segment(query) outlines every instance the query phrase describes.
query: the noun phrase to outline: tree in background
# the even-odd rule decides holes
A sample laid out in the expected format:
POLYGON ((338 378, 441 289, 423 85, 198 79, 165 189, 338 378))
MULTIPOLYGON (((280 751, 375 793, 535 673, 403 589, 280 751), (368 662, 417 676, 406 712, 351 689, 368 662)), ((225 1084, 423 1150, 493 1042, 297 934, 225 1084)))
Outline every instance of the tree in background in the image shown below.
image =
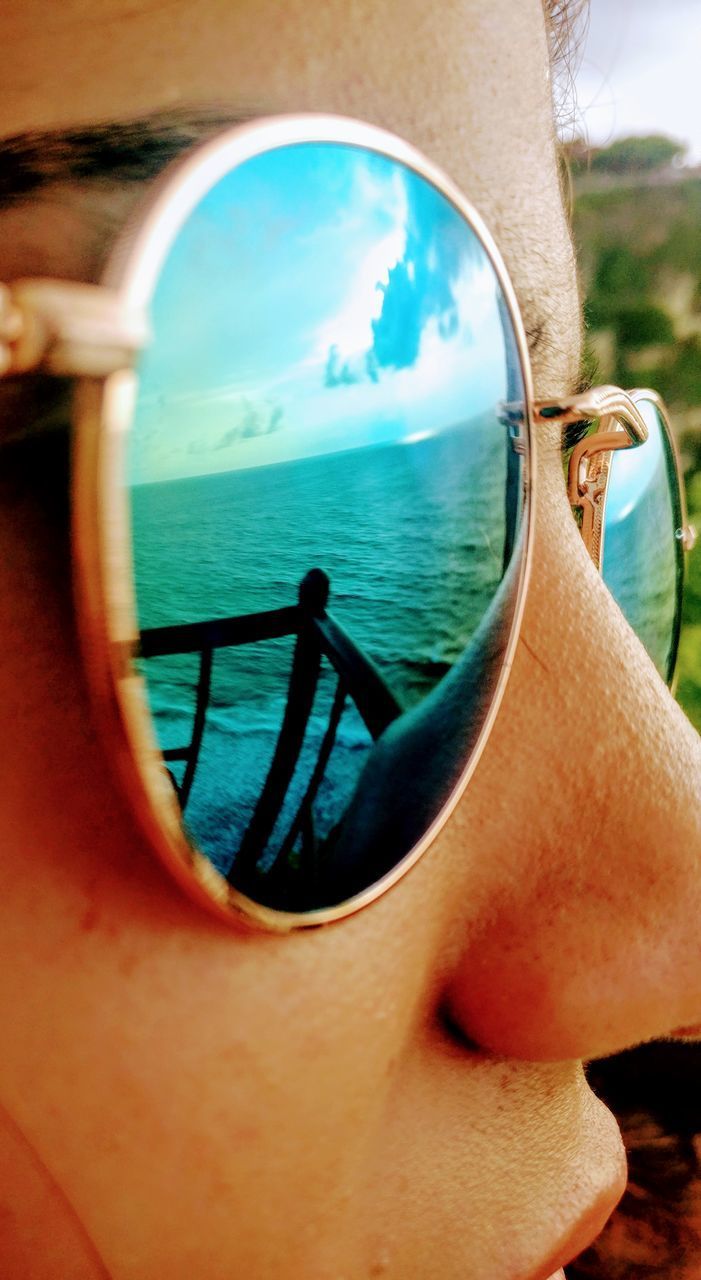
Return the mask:
POLYGON ((662 135, 650 135, 646 136, 633 136, 618 140, 607 147, 592 152, 590 167, 591 171, 618 174, 645 173, 670 167, 682 163, 687 151, 686 145, 662 135))
POLYGON ((619 139, 605 147, 591 146, 583 137, 577 137, 563 145, 563 153, 575 178, 590 173, 615 177, 653 174, 683 165, 687 152, 687 144, 663 135, 643 135, 619 139))

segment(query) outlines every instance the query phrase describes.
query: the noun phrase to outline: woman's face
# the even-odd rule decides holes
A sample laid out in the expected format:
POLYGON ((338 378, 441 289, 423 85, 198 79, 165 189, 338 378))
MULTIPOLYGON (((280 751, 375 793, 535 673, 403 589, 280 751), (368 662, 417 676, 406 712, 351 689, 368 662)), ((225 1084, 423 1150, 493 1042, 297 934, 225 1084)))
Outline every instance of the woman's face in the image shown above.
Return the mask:
MULTIPOLYGON (((226 1278, 545 1280, 596 1234, 623 1188, 623 1159, 615 1122, 588 1090, 578 1061, 701 1021, 699 742, 591 567, 565 499, 557 433, 540 437, 535 562, 521 640, 500 714, 471 785, 440 837, 411 873, 372 907, 328 928, 279 937, 226 929, 189 903, 162 874, 112 781, 91 725, 73 628, 60 476, 34 452, 8 451, 0 480, 0 702, 5 750, 0 779, 0 1010, 7 1035, 0 1061, 0 1150, 6 1230, 0 1253, 8 1277, 226 1278)), ((575 267, 557 180, 545 27, 539 0, 452 0, 433 11, 422 2, 258 0, 147 3, 26 0, 1 19, 4 68, 2 135, 213 102, 260 113, 315 109, 356 115, 404 135, 450 173, 490 226, 510 269, 529 335, 537 396, 555 396, 577 383, 580 335, 575 267)), ((0 280, 27 274, 91 278, 108 220, 119 221, 135 197, 107 183, 88 196, 66 185, 1 215, 0 280)), ((19 413, 17 390, 5 387, 0 413, 19 413)))

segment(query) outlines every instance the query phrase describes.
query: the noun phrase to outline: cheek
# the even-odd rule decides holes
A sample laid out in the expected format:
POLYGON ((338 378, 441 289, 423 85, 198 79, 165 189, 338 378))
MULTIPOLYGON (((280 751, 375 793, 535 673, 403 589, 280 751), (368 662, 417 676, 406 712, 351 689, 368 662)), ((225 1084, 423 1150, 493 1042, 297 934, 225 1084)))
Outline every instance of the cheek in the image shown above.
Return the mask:
POLYGON ((436 880, 425 876, 337 930, 277 940, 220 929, 187 903, 155 864, 111 783, 102 749, 93 736, 74 631, 70 593, 63 462, 58 448, 43 474, 32 451, 23 451, 23 466, 5 466, 0 505, 0 594, 4 642, 0 674, 0 699, 14 735, 0 778, 2 862, 0 1000, 3 1022, 14 1029, 0 1068, 0 1092, 116 1274, 125 1256, 138 1257, 141 1275, 208 1275, 211 1256, 236 1259, 236 1274, 331 1275, 339 1248, 351 1259, 364 1232, 355 1210, 370 1148, 376 1141, 401 1048, 411 1036, 437 947, 436 880), (289 1224, 301 1216, 300 1236, 291 1241, 289 1224))
POLYGON ((26 873, 27 850, 37 859, 36 875, 53 865, 56 875, 66 875, 53 851, 71 848, 76 862, 95 878, 109 868, 109 860, 96 859, 92 851, 97 847, 116 848, 133 842, 133 831, 116 798, 104 760, 93 735, 74 623, 67 505, 68 465, 66 440, 47 437, 27 446, 18 446, 5 452, 0 500, 0 623, 4 640, 0 674, 0 702, 6 722, 12 726, 11 751, 1 778, 0 817, 19 867, 26 873))

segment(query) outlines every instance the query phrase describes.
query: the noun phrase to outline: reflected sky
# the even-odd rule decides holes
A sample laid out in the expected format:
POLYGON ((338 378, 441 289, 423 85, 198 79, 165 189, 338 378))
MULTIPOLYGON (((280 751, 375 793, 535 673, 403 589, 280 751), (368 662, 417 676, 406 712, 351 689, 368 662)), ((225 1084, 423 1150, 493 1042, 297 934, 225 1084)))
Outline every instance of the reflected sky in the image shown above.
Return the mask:
POLYGON ((224 472, 386 442, 424 438, 492 409, 506 394, 504 341, 494 271, 477 239, 449 202, 424 180, 391 159, 343 144, 297 144, 250 160, 218 183, 203 199, 178 234, 158 282, 151 317, 155 340, 143 357, 130 467, 134 483, 224 472))
POLYGON ((670 478, 668 448, 655 405, 647 400, 638 400, 637 404, 648 426, 649 437, 641 446, 618 451, 613 454, 606 505, 603 568, 604 579, 631 626, 636 632, 664 678, 669 680, 674 651, 680 582, 680 545, 675 535, 677 515, 670 478))
POLYGON ((128 444, 136 598, 149 706, 191 837, 230 881, 260 902, 302 910, 335 902, 366 887, 404 857, 444 806, 481 732, 501 669, 519 586, 524 454, 515 447, 501 404, 524 399, 523 378, 514 331, 493 265, 463 215, 433 186, 396 160, 341 143, 292 144, 244 162, 209 191, 184 223, 163 264, 150 311, 154 340, 141 361, 136 419, 128 444), (198 653, 216 653, 198 702, 198 653), (381 775, 383 793, 399 797, 395 810, 372 799, 381 775))
POLYGON ((666 462, 658 418, 654 406, 648 401, 640 401, 638 406, 647 424, 649 433, 648 439, 643 445, 617 451, 613 458, 606 503, 606 523, 607 529, 626 519, 640 502, 652 485, 659 483, 663 489, 667 490, 666 462))

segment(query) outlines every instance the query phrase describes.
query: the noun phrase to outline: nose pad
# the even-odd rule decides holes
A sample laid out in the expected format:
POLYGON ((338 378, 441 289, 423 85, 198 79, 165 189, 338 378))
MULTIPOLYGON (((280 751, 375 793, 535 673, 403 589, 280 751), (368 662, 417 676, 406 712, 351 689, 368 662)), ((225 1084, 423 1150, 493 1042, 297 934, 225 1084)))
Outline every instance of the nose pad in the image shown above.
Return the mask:
POLYGON ((488 800, 479 810, 480 848, 489 850, 491 862, 480 869, 480 902, 464 931, 461 953, 445 989, 445 1013, 468 1039, 499 1054, 535 1060, 599 1057, 701 1020, 701 740, 674 701, 589 560, 565 503, 547 505, 539 520, 531 582, 519 647, 504 702, 474 781, 488 800))

